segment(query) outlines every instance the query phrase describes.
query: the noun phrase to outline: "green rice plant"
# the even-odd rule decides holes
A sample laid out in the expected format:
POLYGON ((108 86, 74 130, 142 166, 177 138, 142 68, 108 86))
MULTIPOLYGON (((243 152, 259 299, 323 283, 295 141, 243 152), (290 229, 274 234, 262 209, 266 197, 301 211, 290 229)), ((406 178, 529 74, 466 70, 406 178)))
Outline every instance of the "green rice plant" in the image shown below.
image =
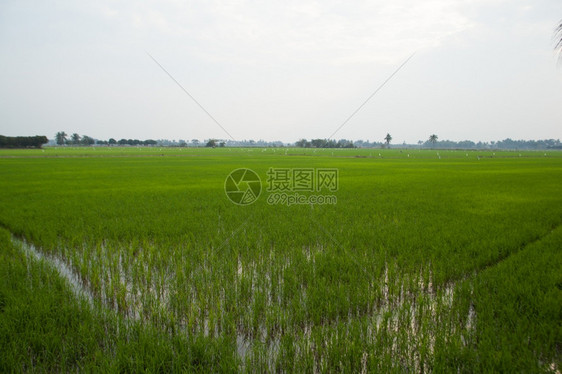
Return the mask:
MULTIPOLYGON (((101 351, 88 347, 79 359, 83 368, 93 367, 100 354, 116 357, 116 364, 102 366, 121 370, 282 371, 484 371, 489 370, 534 371, 560 367, 559 340, 555 326, 559 325, 557 281, 559 237, 550 233, 561 224, 561 158, 559 152, 545 157, 533 152, 522 154, 442 151, 438 159, 433 151, 412 151, 409 158, 398 150, 349 150, 163 149, 47 149, 42 155, 17 151, 0 152, 0 226, 33 245, 47 258, 62 262, 93 296, 96 328, 113 332, 106 338, 96 335, 92 339, 107 349, 101 351), (256 170, 265 184, 268 168, 338 168, 340 174, 337 205, 269 205, 264 197, 249 206, 237 206, 229 202, 223 188, 226 175, 240 166, 256 170), (124 341, 141 350, 132 362, 124 341), (509 280, 515 273, 527 287, 513 287, 509 280), (521 346, 528 335, 537 342, 521 346)), ((28 271, 18 282, 36 285, 37 269, 27 260, 28 271)), ((44 368, 57 368, 56 363, 46 359, 44 368)), ((6 369, 14 369, 17 361, 10 361, 6 369)), ((7 304, 2 290, 0 305, 7 304)), ((24 328, 32 334, 34 326, 24 328)))

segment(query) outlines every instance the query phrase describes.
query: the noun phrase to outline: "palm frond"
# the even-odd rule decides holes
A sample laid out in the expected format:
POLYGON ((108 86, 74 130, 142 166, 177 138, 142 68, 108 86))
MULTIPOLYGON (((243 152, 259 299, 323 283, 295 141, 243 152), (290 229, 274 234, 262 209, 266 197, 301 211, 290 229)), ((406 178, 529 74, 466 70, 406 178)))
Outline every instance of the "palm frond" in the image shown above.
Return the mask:
POLYGON ((562 52, 562 21, 560 21, 560 25, 558 25, 554 31, 554 38, 556 42, 556 46, 553 48, 562 52))

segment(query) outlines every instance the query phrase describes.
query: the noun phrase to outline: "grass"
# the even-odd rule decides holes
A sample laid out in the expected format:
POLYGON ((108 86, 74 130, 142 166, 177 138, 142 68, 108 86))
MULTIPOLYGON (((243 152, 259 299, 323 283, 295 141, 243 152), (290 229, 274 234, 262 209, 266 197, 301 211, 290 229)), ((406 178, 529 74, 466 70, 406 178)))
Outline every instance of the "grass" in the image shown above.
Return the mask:
POLYGON ((293 156, 299 156, 359 158, 440 158, 457 158, 462 159, 495 158, 562 157, 562 153, 555 150, 470 150, 386 149, 326 149, 304 148, 237 148, 175 147, 155 147, 136 146, 114 147, 101 146, 91 147, 49 146, 42 149, 0 149, 0 157, 8 158, 19 157, 35 158, 62 157, 124 157, 147 156, 175 156, 180 157, 223 156, 228 155, 236 157, 276 157, 284 155, 293 156))
POLYGON ((544 237, 528 245, 521 251, 495 266, 485 270, 474 282, 475 307, 480 323, 487 328, 477 330, 476 337, 478 352, 482 360, 482 370, 504 371, 516 367, 528 372, 540 371, 541 367, 554 363, 560 368, 560 356, 562 336, 562 326, 560 322, 562 310, 562 252, 559 247, 562 242, 562 227, 558 227, 544 237), (546 352, 554 352, 558 353, 557 362, 546 352))
POLYGON ((12 242, 10 234, 5 229, 0 229, 0 338, 0 372, 24 371, 51 372, 86 371, 153 372, 186 371, 213 371, 234 372, 237 364, 234 356, 222 339, 211 339, 203 337, 170 336, 155 328, 126 320, 114 312, 100 307, 94 308, 84 299, 79 299, 69 290, 69 286, 56 270, 47 263, 27 256, 12 242))
POLYGON ((53 306, 48 310, 27 304, 31 311, 25 317, 4 319, 0 343, 15 359, 3 360, 6 371, 23 369, 70 370, 77 368, 176 370, 199 368, 204 371, 490 371, 548 371, 561 365, 560 245, 562 153, 402 150, 224 149, 116 148, 107 147, 0 151, 0 218, 4 271, 16 272, 3 278, 0 300, 4 312, 27 300, 53 306), (336 205, 294 206, 268 205, 265 194, 251 206, 236 206, 229 201, 223 189, 225 177, 240 166, 253 169, 265 183, 268 168, 338 168, 339 180, 336 205), (85 305, 74 297, 60 275, 20 252, 7 232, 36 246, 48 258, 56 258, 68 265, 94 297, 95 306, 85 305), (17 347, 43 341, 58 341, 41 360, 17 347), (37 322, 52 312, 58 317, 46 330, 37 322), (59 358, 81 347, 72 360, 59 358), (120 357, 115 365, 98 357, 120 357), (52 279, 32 285, 37 276, 52 279), (68 333, 56 326, 67 321, 68 333), (86 321, 76 326, 71 323, 76 319, 86 321), (18 320, 30 323, 17 327, 18 320))

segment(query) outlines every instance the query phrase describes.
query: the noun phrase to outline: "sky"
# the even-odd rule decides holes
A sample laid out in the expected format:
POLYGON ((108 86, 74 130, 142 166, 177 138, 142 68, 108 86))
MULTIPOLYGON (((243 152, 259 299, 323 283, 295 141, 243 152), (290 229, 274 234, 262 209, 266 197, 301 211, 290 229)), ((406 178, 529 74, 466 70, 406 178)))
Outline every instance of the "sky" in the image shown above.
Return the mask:
POLYGON ((441 140, 562 139, 562 64, 554 50, 554 31, 562 18, 562 0, 425 0, 345 1, 274 0, 192 1, 166 0, 150 1, 50 1, 2 0, 0 10, 0 135, 44 135, 53 139, 56 132, 76 133, 100 139, 225 139, 293 142, 301 138, 325 138, 380 141, 390 132, 394 143, 416 143, 436 133, 441 140), (391 75, 391 79, 352 117, 345 122, 391 75))

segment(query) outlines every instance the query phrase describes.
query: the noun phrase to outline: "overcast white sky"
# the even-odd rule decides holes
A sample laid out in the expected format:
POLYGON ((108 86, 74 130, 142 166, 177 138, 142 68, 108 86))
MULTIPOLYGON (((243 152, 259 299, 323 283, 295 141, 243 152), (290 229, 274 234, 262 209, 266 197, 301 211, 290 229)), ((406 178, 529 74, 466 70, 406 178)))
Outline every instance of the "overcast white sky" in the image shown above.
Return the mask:
POLYGON ((80 1, 1 1, 0 8, 0 135, 46 135, 52 139, 57 131, 75 132, 96 138, 181 139, 229 138, 149 57, 148 51, 210 112, 235 139, 296 141, 300 138, 327 138, 411 53, 417 53, 372 100, 333 137, 381 141, 388 131, 393 137, 393 143, 425 141, 433 132, 441 139, 480 140, 562 138, 562 67, 557 65, 552 32, 562 18, 562 0, 453 0, 317 1, 302 0, 266 1, 80 1))

